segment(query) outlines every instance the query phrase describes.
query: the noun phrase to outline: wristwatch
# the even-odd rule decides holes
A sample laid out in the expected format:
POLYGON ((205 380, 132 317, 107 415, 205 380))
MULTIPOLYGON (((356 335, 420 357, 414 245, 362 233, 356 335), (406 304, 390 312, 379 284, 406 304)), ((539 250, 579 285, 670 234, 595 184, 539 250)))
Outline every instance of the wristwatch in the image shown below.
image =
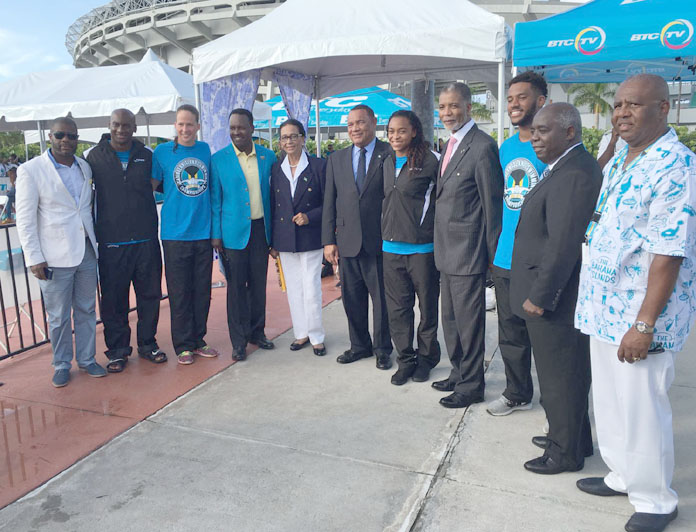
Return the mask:
POLYGON ((636 321, 633 325, 638 332, 644 334, 653 334, 655 330, 655 327, 650 325, 645 322, 641 321, 636 321))

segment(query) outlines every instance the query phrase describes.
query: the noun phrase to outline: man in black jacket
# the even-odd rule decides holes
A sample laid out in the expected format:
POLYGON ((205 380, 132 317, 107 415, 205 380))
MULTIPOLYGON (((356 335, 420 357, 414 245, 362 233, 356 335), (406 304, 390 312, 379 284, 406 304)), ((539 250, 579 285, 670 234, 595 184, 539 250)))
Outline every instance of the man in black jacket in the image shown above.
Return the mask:
POLYGON ((537 157, 548 165, 539 182, 526 196, 522 206, 513 249, 510 288, 510 305, 513 312, 525 321, 534 354, 541 394, 549 425, 548 437, 534 437, 531 442, 545 449, 543 455, 525 463, 526 470, 540 474, 554 474, 582 469, 585 457, 593 454, 588 410, 588 395, 591 380, 589 338, 574 328, 574 315, 578 292, 582 242, 596 202, 603 177, 598 164, 582 145, 582 128, 579 112, 570 104, 556 102, 537 112, 533 121, 531 142, 537 157))
POLYGON ((130 344, 131 333, 128 321, 130 283, 135 288, 138 317, 137 342, 139 355, 155 363, 165 362, 168 358, 159 348, 155 339, 159 316, 162 265, 159 242, 157 237, 158 219, 153 192, 154 185, 151 179, 152 151, 142 143, 132 138, 136 130, 135 116, 128 109, 117 109, 110 115, 110 134, 104 134, 99 144, 84 154, 92 169, 96 194, 95 226, 99 250, 99 269, 101 293, 101 312, 108 358, 107 371, 115 373, 123 370, 132 351, 130 344))
POLYGON ((353 142, 352 146, 333 153, 328 159, 322 219, 322 240, 325 258, 335 266, 339 265, 340 253, 340 270, 343 302, 348 321, 351 347, 336 359, 339 364, 351 363, 376 354, 376 367, 385 370, 393 366, 390 357, 393 348, 390 338, 383 280, 381 222, 383 191, 383 163, 390 151, 388 144, 377 140, 375 136, 377 122, 373 110, 364 105, 358 105, 351 110, 348 116, 348 134, 353 142), (368 332, 368 293, 373 303, 373 339, 368 332))

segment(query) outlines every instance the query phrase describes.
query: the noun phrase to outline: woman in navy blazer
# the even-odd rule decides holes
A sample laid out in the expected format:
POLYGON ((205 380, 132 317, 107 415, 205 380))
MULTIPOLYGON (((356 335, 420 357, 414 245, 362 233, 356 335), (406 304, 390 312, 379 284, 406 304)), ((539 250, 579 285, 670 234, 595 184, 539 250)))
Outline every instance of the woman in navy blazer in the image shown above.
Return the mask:
POLYGON ((307 155, 304 149, 305 133, 303 125, 297 120, 289 119, 279 127, 281 147, 286 156, 274 164, 271 171, 270 203, 271 207, 271 256, 280 258, 284 273, 295 339, 289 348, 294 351, 311 344, 317 357, 326 354, 321 314, 322 310, 321 274, 323 254, 321 239, 321 223, 326 161, 307 155))

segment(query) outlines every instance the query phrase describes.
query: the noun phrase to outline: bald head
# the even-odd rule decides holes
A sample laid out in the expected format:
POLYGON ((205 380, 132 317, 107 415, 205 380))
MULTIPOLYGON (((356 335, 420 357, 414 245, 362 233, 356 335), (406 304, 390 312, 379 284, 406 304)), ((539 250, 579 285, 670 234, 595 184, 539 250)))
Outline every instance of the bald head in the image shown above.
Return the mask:
POLYGON ((554 162, 570 147, 582 141, 582 125, 579 113, 575 107, 566 103, 553 103, 544 107, 535 115, 532 125, 532 145, 538 158, 543 162, 548 164, 554 162))
POLYGON ((620 135, 627 143, 632 150, 641 150, 648 146, 667 131, 667 120, 670 106, 669 101, 669 90, 666 81, 658 76, 650 74, 639 74, 629 78, 622 83, 617 90, 615 96, 612 120, 618 130, 620 135))
POLYGON ((662 77, 652 74, 637 74, 626 79, 619 87, 620 90, 621 87, 633 85, 637 86, 645 93, 658 100, 669 100, 669 89, 666 81, 662 77))
POLYGON ((109 127, 111 138, 110 142, 113 148, 117 151, 130 151, 132 144, 132 138, 137 129, 135 116, 129 109, 117 109, 112 112, 109 127))

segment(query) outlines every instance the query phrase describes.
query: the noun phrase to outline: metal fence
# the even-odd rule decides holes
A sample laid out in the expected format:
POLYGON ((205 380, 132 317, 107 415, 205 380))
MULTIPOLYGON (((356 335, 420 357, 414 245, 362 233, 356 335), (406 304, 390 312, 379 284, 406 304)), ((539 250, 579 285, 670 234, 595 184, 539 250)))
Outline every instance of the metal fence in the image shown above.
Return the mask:
POLYGON ((0 225, 0 304, 2 319, 2 331, 0 335, 0 360, 13 356, 49 342, 47 321, 44 303, 38 282, 26 266, 14 223, 0 225))
MULTIPOLYGON (((50 342, 45 307, 38 281, 27 267, 14 223, 2 223, 0 227, 0 302, 2 322, 0 336, 0 361, 50 342)), ((100 313, 100 290, 98 284, 95 296, 97 305, 97 323, 101 323, 100 313)), ((168 295, 163 293, 161 300, 167 299, 168 295)), ((129 312, 135 311, 136 307, 130 307, 129 312)))

